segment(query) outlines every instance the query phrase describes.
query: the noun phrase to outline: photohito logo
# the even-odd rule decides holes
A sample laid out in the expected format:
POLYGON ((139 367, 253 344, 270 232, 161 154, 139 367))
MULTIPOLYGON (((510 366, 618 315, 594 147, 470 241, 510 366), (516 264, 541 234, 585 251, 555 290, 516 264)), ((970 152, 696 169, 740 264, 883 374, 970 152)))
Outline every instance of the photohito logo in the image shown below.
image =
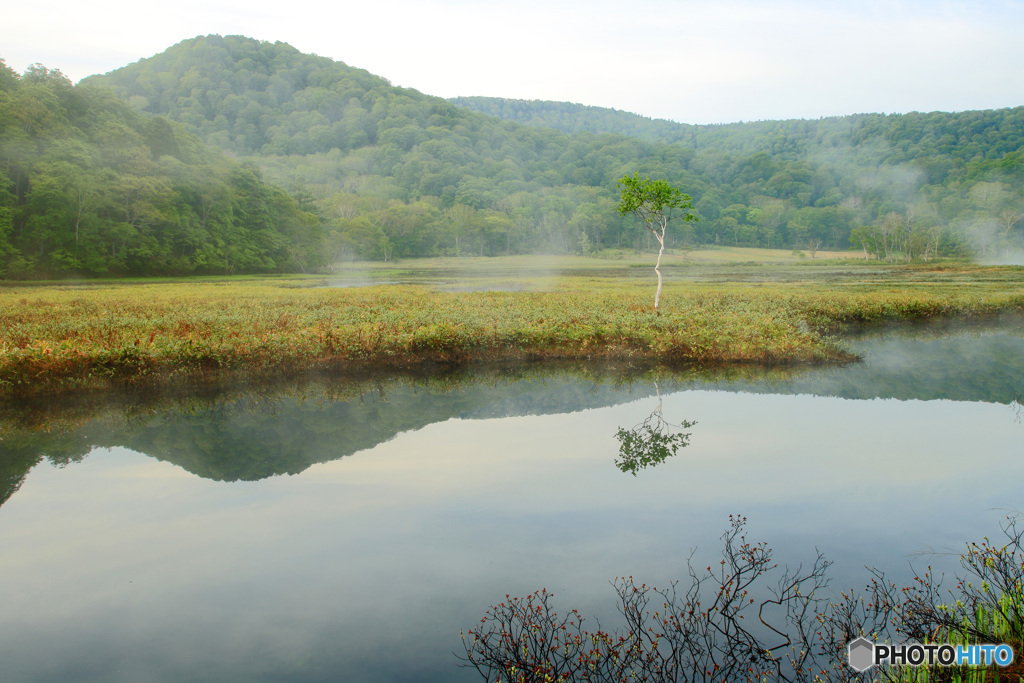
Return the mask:
POLYGON ((874 666, 884 664, 918 666, 924 665, 957 666, 969 665, 978 666, 996 665, 1003 667, 1008 666, 1013 662, 1014 654, 1012 647, 1005 644, 994 645, 908 644, 884 644, 874 643, 862 637, 848 643, 848 660, 850 667, 860 673, 874 666))

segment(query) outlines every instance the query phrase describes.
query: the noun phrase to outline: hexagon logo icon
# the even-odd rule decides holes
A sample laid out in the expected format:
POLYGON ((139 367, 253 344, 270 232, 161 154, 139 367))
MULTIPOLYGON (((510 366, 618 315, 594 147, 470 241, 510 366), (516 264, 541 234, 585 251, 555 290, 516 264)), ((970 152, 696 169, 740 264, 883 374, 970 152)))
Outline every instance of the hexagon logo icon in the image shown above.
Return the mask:
POLYGON ((848 643, 848 662, 851 667, 859 673, 874 666, 874 644, 866 638, 862 637, 848 643))

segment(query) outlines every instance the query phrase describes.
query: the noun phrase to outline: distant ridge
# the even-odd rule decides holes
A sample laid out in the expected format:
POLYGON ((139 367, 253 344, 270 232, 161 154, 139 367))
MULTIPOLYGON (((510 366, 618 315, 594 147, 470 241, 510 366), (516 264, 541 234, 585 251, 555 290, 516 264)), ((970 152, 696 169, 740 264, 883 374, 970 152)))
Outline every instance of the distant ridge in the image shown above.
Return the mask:
MULTIPOLYGON (((464 96, 449 99, 454 105, 523 125, 552 128, 567 134, 581 133, 628 135, 653 143, 681 143, 700 149, 714 146, 720 148, 722 143, 732 138, 744 138, 743 150, 749 153, 761 151, 779 152, 763 142, 762 138, 780 134, 806 137, 821 144, 827 136, 834 147, 837 135, 845 135, 844 144, 860 144, 871 138, 900 139, 907 150, 932 138, 949 136, 949 144, 942 150, 966 159, 971 157, 959 149, 968 140, 962 139, 966 128, 973 138, 982 130, 998 129, 1003 134, 1018 128, 1024 107, 956 112, 913 112, 902 114, 859 113, 810 119, 770 120, 696 125, 649 117, 616 109, 560 101, 511 99, 494 97, 464 96), (862 131, 862 135, 852 135, 852 131, 862 131)), ((1020 149, 1022 139, 1014 133, 998 151, 1003 154, 1020 149)), ((996 143, 998 136, 988 135, 988 139, 996 143)), ((911 153, 904 161, 920 156, 911 153)))
POLYGON ((451 103, 474 111, 525 125, 548 127, 569 134, 581 132, 588 132, 596 134, 611 133, 627 135, 651 142, 670 142, 691 141, 695 132, 703 127, 661 119, 656 119, 616 109, 574 103, 543 100, 523 100, 476 96, 448 98, 451 103))

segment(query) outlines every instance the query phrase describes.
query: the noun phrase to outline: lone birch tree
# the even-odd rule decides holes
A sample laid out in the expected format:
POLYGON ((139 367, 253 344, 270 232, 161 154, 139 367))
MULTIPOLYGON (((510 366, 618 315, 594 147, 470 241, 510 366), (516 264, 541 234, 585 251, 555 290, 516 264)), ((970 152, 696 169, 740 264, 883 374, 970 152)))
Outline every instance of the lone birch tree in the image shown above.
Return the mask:
POLYGON ((653 307, 658 310, 663 281, 660 264, 664 250, 666 229, 670 220, 680 214, 685 222, 697 222, 697 217, 692 212, 692 198, 664 180, 652 180, 635 173, 631 176, 627 175, 617 181, 621 187, 621 197, 617 208, 621 215, 632 214, 643 221, 647 229, 651 231, 659 242, 660 248, 655 269, 658 279, 658 284, 653 307))

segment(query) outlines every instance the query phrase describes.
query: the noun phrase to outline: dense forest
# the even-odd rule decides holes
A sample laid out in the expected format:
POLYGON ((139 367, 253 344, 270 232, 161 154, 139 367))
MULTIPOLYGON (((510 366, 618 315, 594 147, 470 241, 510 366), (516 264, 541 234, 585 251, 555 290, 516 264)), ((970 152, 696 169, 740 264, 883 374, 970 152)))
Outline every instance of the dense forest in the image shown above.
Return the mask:
POLYGON ((0 275, 11 278, 60 274, 303 271, 357 258, 524 253, 588 253, 610 248, 645 249, 651 241, 641 225, 616 213, 617 178, 636 172, 667 180, 692 195, 701 221, 670 230, 668 246, 735 245, 811 250, 830 247, 890 261, 913 261, 943 255, 1011 259, 1021 247, 1024 224, 1024 109, 895 115, 866 114, 824 119, 693 126, 584 105, 484 98, 445 100, 393 85, 377 75, 288 46, 236 36, 206 36, 183 41, 162 53, 73 86, 57 72, 37 65, 20 77, 5 67, 0 75, 0 152, 9 180, 0 197, 0 275))
POLYGON ((303 210, 288 193, 263 181, 258 167, 231 160, 166 118, 140 115, 105 89, 72 84, 58 71, 35 65, 20 77, 0 61, 0 157, 7 182, 0 193, 0 274, 9 278, 102 275, 267 272, 320 267, 323 259, 319 218, 303 210))

